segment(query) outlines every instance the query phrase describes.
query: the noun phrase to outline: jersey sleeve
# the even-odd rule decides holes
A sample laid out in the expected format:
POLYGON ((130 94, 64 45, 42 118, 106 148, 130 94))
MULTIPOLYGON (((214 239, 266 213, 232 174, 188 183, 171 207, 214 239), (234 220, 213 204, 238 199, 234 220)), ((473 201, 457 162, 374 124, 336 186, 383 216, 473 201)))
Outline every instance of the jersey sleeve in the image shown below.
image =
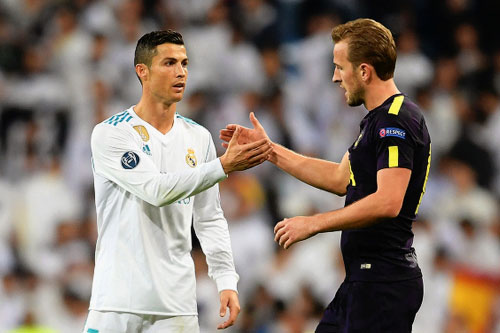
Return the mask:
MULTIPOLYGON (((197 236, 199 239, 208 264, 208 275, 215 280, 219 292, 223 290, 237 290, 237 282, 239 277, 235 270, 227 222, 225 218, 220 204, 219 187, 216 185, 201 193, 197 194, 194 198, 193 225, 197 236)), ((215 146, 210 135, 209 138, 208 149, 205 163, 209 163, 216 158, 215 146)))
POLYGON ((219 159, 214 159, 207 163, 200 164, 197 168, 173 173, 161 173, 150 159, 139 147, 132 133, 118 127, 114 127, 99 123, 94 129, 91 139, 91 146, 94 171, 98 174, 108 179, 132 194, 155 206, 162 206, 194 195, 211 187, 226 177, 219 159))
POLYGON ((386 114, 377 121, 373 130, 372 137, 375 143, 377 166, 377 171, 381 169, 398 167, 401 168, 413 169, 413 161, 415 146, 415 141, 407 123, 398 115, 386 114))

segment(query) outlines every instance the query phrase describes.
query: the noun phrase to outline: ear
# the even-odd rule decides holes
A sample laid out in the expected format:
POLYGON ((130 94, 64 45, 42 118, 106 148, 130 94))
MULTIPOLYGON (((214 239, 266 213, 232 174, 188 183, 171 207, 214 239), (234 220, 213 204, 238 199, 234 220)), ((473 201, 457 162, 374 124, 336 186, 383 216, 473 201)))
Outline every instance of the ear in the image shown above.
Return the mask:
POLYGON ((140 78, 141 82, 146 82, 149 76, 149 71, 148 67, 144 64, 140 63, 135 66, 135 70, 138 77, 140 78))
POLYGON ((372 78, 373 73, 374 69, 373 66, 370 65, 366 63, 362 63, 359 68, 360 68, 360 75, 363 82, 368 83, 372 78))

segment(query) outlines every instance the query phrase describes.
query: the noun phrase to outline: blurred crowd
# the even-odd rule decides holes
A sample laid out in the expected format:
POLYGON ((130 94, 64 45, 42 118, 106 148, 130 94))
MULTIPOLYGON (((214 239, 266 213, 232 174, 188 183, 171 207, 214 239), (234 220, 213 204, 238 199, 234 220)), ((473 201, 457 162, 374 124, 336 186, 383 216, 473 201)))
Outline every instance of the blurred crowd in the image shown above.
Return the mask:
MULTIPOLYGON (((473 0, 383 0, 0 0, 0 332, 81 332, 86 317, 92 281, 96 228, 89 141, 93 125, 138 102, 142 90, 133 68, 134 48, 139 37, 152 30, 171 28, 182 32, 190 61, 186 95, 176 111, 208 128, 222 153, 218 132, 230 122, 250 126, 248 115, 253 110, 274 141, 304 154, 338 162, 359 133, 359 123, 366 113, 364 107, 348 108, 342 91, 330 81, 333 73, 331 27, 359 16, 377 19, 392 30, 399 50, 395 78, 398 88, 420 105, 425 114, 432 140, 432 168, 418 219, 414 226, 416 252, 424 274, 425 298, 414 325, 414 333, 500 332, 500 40, 497 29, 500 7, 499 1, 473 0)), ((231 176, 220 184, 222 204, 229 224, 235 264, 240 277, 239 289, 242 312, 231 332, 291 333, 312 332, 345 275, 339 248, 340 233, 322 234, 282 251, 273 240, 273 225, 285 217, 313 214, 342 207, 345 199, 304 185, 267 162, 251 170, 231 176)), ((218 297, 215 285, 208 277, 204 256, 194 237, 193 256, 196 266, 200 326, 202 332, 214 332, 218 321, 218 297)))

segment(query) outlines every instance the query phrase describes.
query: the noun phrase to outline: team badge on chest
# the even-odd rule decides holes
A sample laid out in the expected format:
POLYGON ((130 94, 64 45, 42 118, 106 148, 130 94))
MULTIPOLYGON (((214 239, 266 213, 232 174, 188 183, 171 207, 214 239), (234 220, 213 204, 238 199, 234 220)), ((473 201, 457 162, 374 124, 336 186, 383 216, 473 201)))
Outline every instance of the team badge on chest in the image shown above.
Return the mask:
POLYGON ((195 155, 195 153, 193 149, 188 149, 188 154, 187 154, 185 159, 187 164, 191 167, 193 168, 196 167, 197 163, 197 159, 195 155))
POLYGON ((138 132, 138 133, 143 141, 145 142, 149 141, 149 134, 144 126, 140 125, 132 127, 138 132))

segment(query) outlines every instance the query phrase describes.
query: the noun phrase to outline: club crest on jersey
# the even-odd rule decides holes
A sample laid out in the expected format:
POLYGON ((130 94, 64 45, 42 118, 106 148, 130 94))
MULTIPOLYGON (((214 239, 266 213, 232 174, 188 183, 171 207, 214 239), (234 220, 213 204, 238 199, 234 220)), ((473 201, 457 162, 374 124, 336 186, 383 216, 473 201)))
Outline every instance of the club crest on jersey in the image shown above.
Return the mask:
POLYGON ((144 126, 140 125, 132 127, 138 132, 138 133, 143 141, 149 141, 149 134, 144 126))
POLYGON ((195 153, 193 149, 188 149, 188 154, 187 154, 185 159, 187 164, 191 167, 193 168, 196 167, 197 163, 197 159, 195 155, 195 153))
POLYGON ((121 159, 121 164, 124 169, 131 169, 135 168, 138 164, 140 160, 139 156, 134 152, 130 151, 125 153, 124 153, 121 159))
POLYGON ((397 137, 403 139, 405 139, 406 134, 405 130, 398 128, 390 127, 386 127, 388 128, 381 128, 379 131, 379 136, 380 138, 389 137, 397 137))

